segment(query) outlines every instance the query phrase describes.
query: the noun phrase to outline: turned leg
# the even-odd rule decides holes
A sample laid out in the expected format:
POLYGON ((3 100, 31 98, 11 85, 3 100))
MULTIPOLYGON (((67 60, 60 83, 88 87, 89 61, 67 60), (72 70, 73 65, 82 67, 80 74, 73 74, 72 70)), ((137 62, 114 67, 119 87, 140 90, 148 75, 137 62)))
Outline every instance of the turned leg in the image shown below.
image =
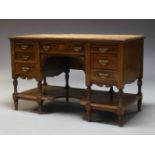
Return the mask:
POLYGON ((111 86, 109 92, 111 94, 113 94, 114 90, 113 91, 113 86, 111 86))
POLYGON ((42 93, 42 81, 40 81, 42 80, 38 81, 38 97, 37 102, 39 107, 38 110, 39 113, 42 113, 43 106, 42 93))
POLYGON ((43 107, 43 100, 39 100, 38 103, 38 111, 41 115, 43 111, 43 109, 42 111, 43 107))
POLYGON ((46 77, 44 77, 43 84, 45 86, 49 85, 47 83, 46 77))
POLYGON ((46 95, 46 86, 48 85, 47 82, 46 77, 44 77, 43 80, 43 84, 42 91, 43 95, 46 95))
POLYGON ((90 123, 92 120, 92 115, 91 102, 90 104, 91 100, 91 86, 87 86, 87 98, 86 111, 86 118, 90 123))
POLYGON ((65 74, 65 78, 66 84, 65 89, 66 87, 66 102, 69 102, 69 69, 66 69, 65 74))
POLYGON ((14 78, 13 81, 14 91, 13 95, 14 105, 15 110, 18 110, 18 103, 17 90, 18 83, 17 78, 14 78))
POLYGON ((138 112, 142 111, 141 110, 142 102, 142 78, 138 78, 138 83, 137 81, 138 89, 138 94, 140 97, 140 98, 137 103, 138 112))
POLYGON ((113 103, 113 95, 114 93, 113 86, 111 86, 109 91, 110 95, 110 102, 113 103))
POLYGON ((118 102, 119 106, 118 104, 118 122, 119 126, 123 126, 123 119, 124 115, 123 102, 122 98, 123 96, 123 89, 119 89, 118 100, 119 104, 118 102))

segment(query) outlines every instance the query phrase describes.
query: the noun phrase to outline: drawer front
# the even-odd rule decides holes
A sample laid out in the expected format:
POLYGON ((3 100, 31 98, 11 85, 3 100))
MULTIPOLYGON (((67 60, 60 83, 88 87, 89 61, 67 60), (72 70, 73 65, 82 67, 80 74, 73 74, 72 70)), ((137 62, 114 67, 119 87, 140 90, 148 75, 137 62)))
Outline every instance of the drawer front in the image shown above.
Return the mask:
POLYGON ((116 70, 118 66, 117 61, 117 57, 111 56, 102 56, 102 54, 92 54, 91 57, 91 69, 107 69, 116 70))
POLYGON ((31 78, 35 76, 35 65, 34 64, 20 63, 16 63, 15 65, 15 69, 16 75, 26 78, 31 78))
POLYGON ((15 55, 15 60, 18 61, 23 61, 28 62, 35 61, 35 53, 33 52, 16 52, 15 55))
POLYGON ((100 54, 98 53, 105 55, 117 55, 117 49, 118 49, 116 45, 92 45, 91 48, 91 53, 97 53, 100 54))
POLYGON ((116 83, 117 81, 117 72, 116 71, 104 70, 92 70, 91 73, 91 80, 94 82, 99 82, 112 83, 116 83))
POLYGON ((21 42, 23 41, 16 41, 15 44, 15 52, 19 52, 17 51, 22 52, 34 52, 34 48, 35 46, 33 42, 25 41, 21 42))
POLYGON ((40 43, 40 46, 41 52, 45 52, 60 53, 65 53, 63 54, 68 53, 77 53, 81 54, 83 53, 84 55, 84 45, 80 43, 69 43, 71 44, 67 43, 58 43, 44 42, 45 43, 40 43))

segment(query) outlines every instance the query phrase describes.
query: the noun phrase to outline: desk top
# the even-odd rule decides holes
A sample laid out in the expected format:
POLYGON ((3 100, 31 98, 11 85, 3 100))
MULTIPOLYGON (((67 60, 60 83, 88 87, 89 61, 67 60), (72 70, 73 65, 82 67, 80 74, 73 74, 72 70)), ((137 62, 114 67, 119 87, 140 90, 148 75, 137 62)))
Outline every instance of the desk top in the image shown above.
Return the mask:
POLYGON ((40 40, 44 39, 51 40, 57 39, 57 40, 61 39, 59 40, 94 40, 111 41, 126 41, 130 40, 141 39, 146 38, 142 35, 115 35, 99 34, 31 34, 29 35, 22 35, 10 37, 9 39, 35 39, 40 40))

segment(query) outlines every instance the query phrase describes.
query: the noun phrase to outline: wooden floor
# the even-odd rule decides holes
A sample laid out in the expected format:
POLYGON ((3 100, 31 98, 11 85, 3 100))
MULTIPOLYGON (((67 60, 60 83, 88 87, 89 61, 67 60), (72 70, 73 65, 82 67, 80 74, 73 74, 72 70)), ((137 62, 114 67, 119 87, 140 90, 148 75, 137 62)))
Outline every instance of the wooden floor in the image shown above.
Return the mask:
MULTIPOLYGON (((111 94, 108 92, 102 91, 92 90, 91 104, 92 108, 97 109, 106 109, 110 111, 114 111, 118 109, 118 93, 115 93, 111 94)), ((44 95, 42 96, 42 100, 49 101, 49 100, 51 101, 57 98, 65 97, 66 95, 66 90, 64 87, 52 86, 44 86, 43 89, 44 95)), ((70 97, 79 99, 79 103, 82 105, 85 105, 86 103, 86 90, 84 89, 74 88, 70 88, 69 91, 69 95, 70 97)), ((37 100, 38 95, 38 89, 36 88, 29 90, 19 93, 18 93, 17 97, 20 99, 33 100, 37 100)), ((123 96, 123 106, 125 107, 136 102, 136 101, 141 97, 135 94, 130 94, 124 93, 123 96)))

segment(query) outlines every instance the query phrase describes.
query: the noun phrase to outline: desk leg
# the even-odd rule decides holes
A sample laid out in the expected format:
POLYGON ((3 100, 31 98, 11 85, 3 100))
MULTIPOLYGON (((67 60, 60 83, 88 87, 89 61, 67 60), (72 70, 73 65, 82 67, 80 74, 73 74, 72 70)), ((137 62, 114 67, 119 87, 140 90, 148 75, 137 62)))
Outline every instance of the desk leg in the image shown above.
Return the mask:
POLYGON ((123 93, 123 89, 119 89, 119 93, 118 96, 119 94, 118 99, 119 104, 118 102, 119 105, 117 106, 119 107, 118 112, 118 122, 119 126, 123 126, 123 120, 124 112, 122 99, 123 93))
POLYGON ((14 90, 13 97, 15 110, 18 110, 18 103, 17 90, 18 82, 17 78, 14 78, 13 80, 14 90))
POLYGON ((113 103, 113 97, 114 93, 113 86, 111 86, 109 91, 110 95, 110 102, 113 103))
POLYGON ((138 95, 140 95, 140 99, 139 99, 137 104, 138 112, 142 111, 141 110, 142 102, 142 78, 138 78, 138 83, 137 81, 138 87, 138 95))
POLYGON ((48 94, 46 92, 46 86, 48 85, 47 82, 46 77, 43 78, 43 82, 42 87, 43 85, 42 90, 42 94, 44 95, 48 94))
POLYGON ((86 111, 86 118, 90 123, 92 120, 92 113, 91 104, 90 106, 91 102, 90 104, 91 100, 91 86, 87 86, 87 98, 86 111))
POLYGON ((42 95, 42 81, 38 81, 38 97, 37 102, 39 107, 38 110, 39 113, 42 113, 43 104, 42 95))
POLYGON ((46 77, 44 77, 43 84, 45 86, 49 85, 47 83, 46 77))
POLYGON ((114 92, 113 87, 114 86, 111 86, 109 92, 111 94, 114 92))
POLYGON ((66 84, 65 89, 66 87, 66 102, 69 102, 69 74, 70 70, 68 69, 66 69, 65 74, 65 78, 66 84))

